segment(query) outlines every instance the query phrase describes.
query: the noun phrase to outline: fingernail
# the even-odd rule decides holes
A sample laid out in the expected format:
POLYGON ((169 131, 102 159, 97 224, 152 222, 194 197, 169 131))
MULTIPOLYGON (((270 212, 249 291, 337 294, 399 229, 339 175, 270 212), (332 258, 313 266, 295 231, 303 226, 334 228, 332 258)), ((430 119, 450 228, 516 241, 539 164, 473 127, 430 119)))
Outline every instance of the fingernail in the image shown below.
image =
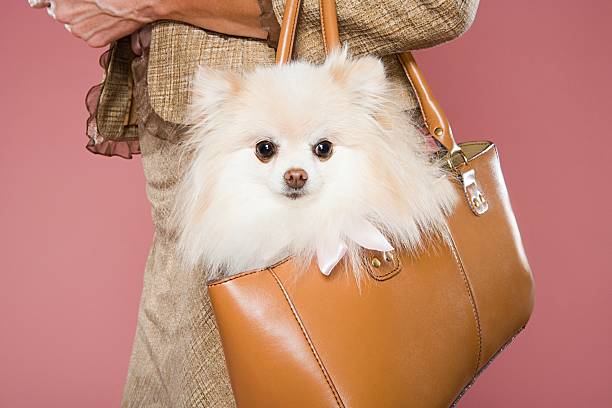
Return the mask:
POLYGON ((65 29, 69 32, 71 33, 71 28, 69 24, 64 24, 65 29))

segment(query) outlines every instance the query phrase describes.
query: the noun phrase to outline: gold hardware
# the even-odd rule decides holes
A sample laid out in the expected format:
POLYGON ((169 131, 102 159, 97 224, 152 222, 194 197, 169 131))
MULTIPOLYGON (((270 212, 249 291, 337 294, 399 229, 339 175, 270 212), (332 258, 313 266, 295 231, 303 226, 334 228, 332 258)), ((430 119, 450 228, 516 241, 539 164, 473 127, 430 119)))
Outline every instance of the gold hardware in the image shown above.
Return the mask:
MULTIPOLYGON (((453 154, 449 153, 448 155, 447 153, 446 160, 448 165, 451 170, 455 168, 455 167, 452 163, 453 154)), ((462 150, 458 150, 456 153, 460 155, 463 161, 463 164, 467 165, 468 164, 468 160, 466 156, 462 150)))
POLYGON ((440 137, 444 134, 444 130, 442 128, 438 127, 434 129, 434 134, 439 137, 440 137))
POLYGON ((480 189, 476 179, 476 174, 474 169, 469 169, 460 174, 466 199, 472 211, 476 215, 481 215, 487 212, 489 205, 480 189))
POLYGON ((393 249, 389 251, 382 251, 375 253, 368 253, 367 258, 362 259, 365 263, 369 262, 369 265, 366 265, 367 272, 369 276, 378 281, 385 281, 400 273, 402 269, 401 258, 393 249))

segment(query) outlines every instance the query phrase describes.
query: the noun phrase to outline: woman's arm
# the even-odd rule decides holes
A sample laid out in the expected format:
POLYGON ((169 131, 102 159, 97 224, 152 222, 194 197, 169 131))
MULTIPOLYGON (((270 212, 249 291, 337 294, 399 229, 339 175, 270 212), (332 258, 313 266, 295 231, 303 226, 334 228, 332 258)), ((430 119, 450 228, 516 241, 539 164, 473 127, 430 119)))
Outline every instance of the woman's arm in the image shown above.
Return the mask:
MULTIPOLYGON (((32 6, 42 8, 47 7, 51 14, 77 37, 83 39, 91 46, 102 47, 137 30, 147 23, 164 19, 181 21, 203 28, 227 34, 265 39, 269 33, 261 26, 260 15, 260 0, 52 0, 29 0, 32 6)), ((401 51, 428 47, 453 39, 467 30, 473 21, 479 0, 337 0, 340 33, 350 33, 349 43, 354 54, 369 53, 385 55, 401 51)), ((318 9, 318 0, 305 0, 305 11, 318 9)), ((275 10, 280 17, 285 0, 273 0, 275 10)), ((313 14, 313 21, 319 21, 313 14)))
MULTIPOLYGON (((368 53, 382 56, 415 49, 430 47, 456 38, 468 29, 474 20, 479 0, 336 0, 339 28, 341 40, 348 42, 352 54, 357 55, 368 53)), ((303 46, 319 49, 320 45, 309 40, 320 35, 319 14, 319 0, 303 0, 302 16, 298 24, 301 25, 302 34, 298 31, 298 37, 303 39, 303 46)), ((282 7, 286 0, 273 0, 276 14, 282 16, 282 7)))
POLYGON ((338 0, 338 11, 347 29, 359 33, 359 37, 354 39, 355 47, 368 46, 366 51, 383 55, 404 51, 429 47, 443 43, 458 37, 468 29, 474 20, 479 0, 387 0, 383 1, 373 0, 338 0))
POLYGON ((261 10, 257 0, 161 0, 157 8, 157 14, 163 19, 181 21, 195 26, 222 33, 262 39, 266 38, 268 33, 262 28, 259 17, 261 10))
POLYGON ((118 39, 133 33, 146 24, 158 20, 177 20, 203 28, 227 34, 265 39, 269 34, 262 26, 260 20, 261 9, 257 0, 80 0, 29 0, 32 7, 47 8, 49 12, 58 22, 63 23, 72 34, 94 47, 103 47, 118 39))

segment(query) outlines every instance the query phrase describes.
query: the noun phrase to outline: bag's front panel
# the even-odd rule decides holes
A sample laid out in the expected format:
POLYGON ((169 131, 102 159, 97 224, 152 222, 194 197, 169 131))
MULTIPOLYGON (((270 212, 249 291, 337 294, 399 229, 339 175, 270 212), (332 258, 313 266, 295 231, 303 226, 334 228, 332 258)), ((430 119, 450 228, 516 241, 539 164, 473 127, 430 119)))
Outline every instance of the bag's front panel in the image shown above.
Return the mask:
POLYGON ((274 407, 285 408, 289 406, 296 407, 328 408, 339 405, 311 348, 292 312, 291 308, 274 277, 267 271, 234 278, 217 285, 209 285, 209 292, 217 320, 229 374, 236 402, 239 407, 274 407))
MULTIPOLYGON (((447 407, 475 373, 480 345, 475 314, 465 279, 449 247, 436 240, 418 259, 412 259, 406 254, 401 258, 402 270, 388 280, 380 281, 371 279, 358 289, 353 278, 337 267, 329 279, 318 272, 315 267, 296 279, 290 264, 283 264, 275 269, 295 306, 309 335, 343 402, 348 407, 447 407)), ((306 407, 296 400, 288 406, 306 407)))
MULTIPOLYGON (((527 322, 533 308, 534 290, 533 279, 521 241, 518 227, 510 203, 495 146, 491 144, 487 149, 459 170, 464 172, 473 168, 476 182, 488 205, 487 211, 481 215, 475 215, 463 200, 449 219, 449 227, 472 285, 481 323, 483 345, 481 367, 527 322)), ((467 143, 461 146, 471 145, 467 143)))

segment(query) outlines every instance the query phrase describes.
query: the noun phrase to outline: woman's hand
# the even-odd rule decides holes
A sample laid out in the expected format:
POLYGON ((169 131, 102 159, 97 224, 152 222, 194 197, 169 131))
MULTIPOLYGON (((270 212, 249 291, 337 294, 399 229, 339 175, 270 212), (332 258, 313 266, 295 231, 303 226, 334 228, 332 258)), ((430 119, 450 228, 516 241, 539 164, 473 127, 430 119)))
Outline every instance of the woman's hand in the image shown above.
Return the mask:
POLYGON ((159 0, 28 0, 31 6, 37 8, 47 8, 48 13, 59 22, 64 24, 67 30, 77 37, 84 40, 92 47, 103 47, 115 40, 131 34, 146 24, 160 18, 156 11, 159 0))
POLYGON ((259 17, 260 11, 257 0, 28 0, 31 6, 37 8, 46 8, 49 14, 75 36, 86 41, 91 47, 103 47, 118 39, 133 33, 146 24, 161 19, 168 19, 180 21, 227 34, 266 39, 267 33, 260 25, 259 17))

